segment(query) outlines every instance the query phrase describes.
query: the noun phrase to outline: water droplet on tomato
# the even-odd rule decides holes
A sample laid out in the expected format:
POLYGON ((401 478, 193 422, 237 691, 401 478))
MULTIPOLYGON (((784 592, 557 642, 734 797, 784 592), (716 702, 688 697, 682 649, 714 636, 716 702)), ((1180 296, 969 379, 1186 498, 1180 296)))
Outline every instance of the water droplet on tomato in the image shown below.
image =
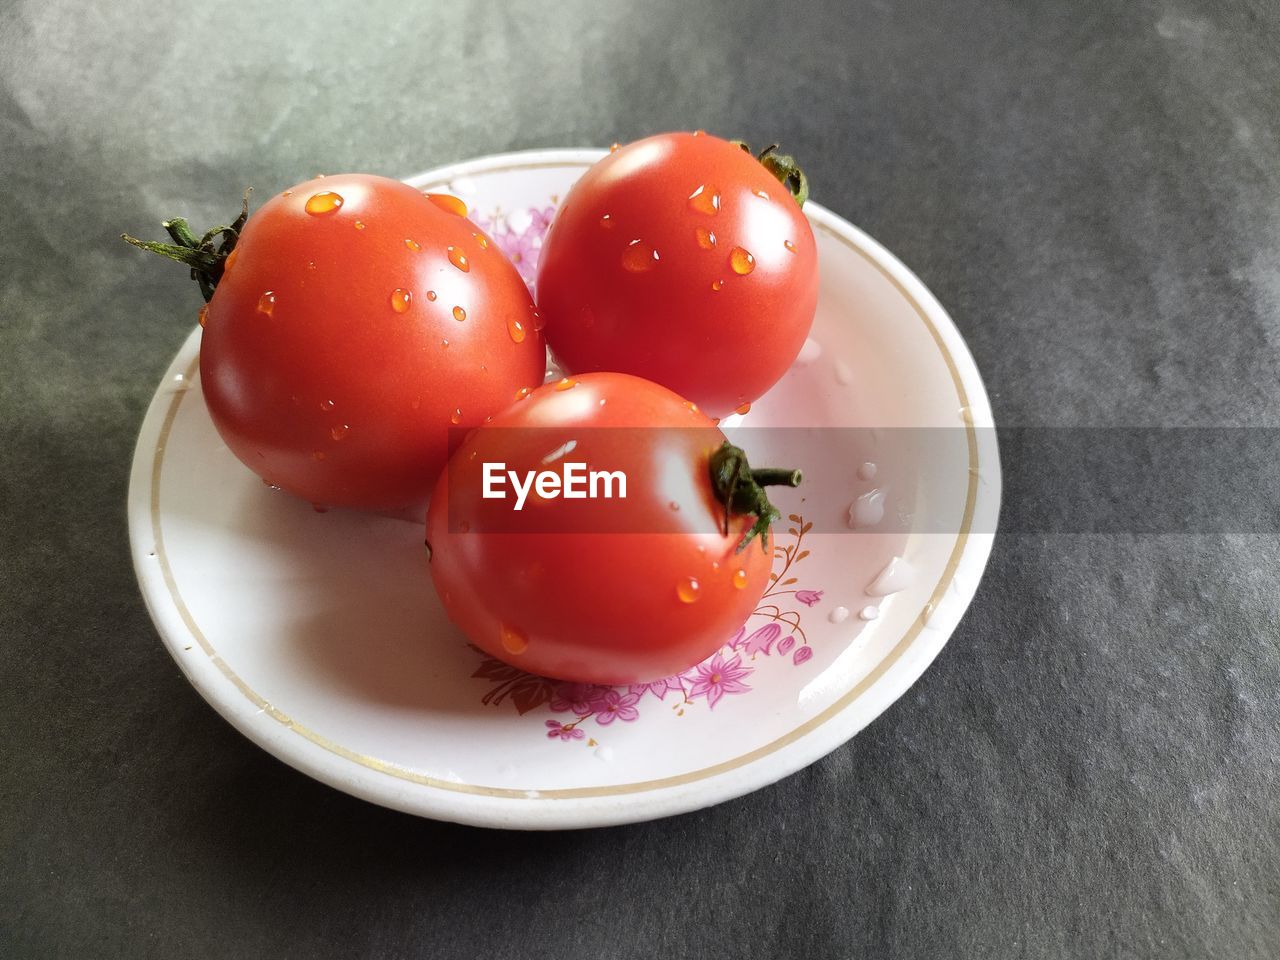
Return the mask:
POLYGON ((679 512, 680 508, 680 505, 677 501, 673 500, 668 502, 668 508, 673 512, 679 512))
POLYGON ((442 348, 449 348, 449 340, 446 338, 442 338, 441 342, 442 348))
POLYGON ((463 272, 469 272, 469 261, 463 252, 454 246, 448 246, 448 258, 451 264, 463 272))
POLYGON ((740 590, 746 588, 748 581, 747 573, 742 569, 737 569, 732 576, 732 583, 735 588, 740 590))
POLYGON ((751 402, 745 402, 735 408, 734 412, 740 415, 744 415, 750 412, 751 408, 751 402))
POLYGON ((343 423, 341 424, 335 424, 331 429, 330 433, 333 440, 338 441, 342 440, 349 432, 350 428, 348 424, 343 423))
POLYGON ((676 592, 679 599, 685 603, 693 603, 700 597, 700 584, 694 577, 686 577, 677 584, 676 592))
POLYGON ((304 208, 309 215, 318 216, 330 214, 340 209, 344 202, 343 196, 333 191, 323 191, 313 195, 307 200, 304 208))
POLYGON ((554 389, 557 391, 564 391, 577 386, 577 381, 566 377, 561 379, 555 384, 554 389))
POLYGON ((783 247, 793 254, 797 252, 797 248, 793 242, 789 240, 784 240, 783 247))
POLYGON ((327 412, 333 410, 336 404, 331 398, 320 402, 320 410, 327 412))
POLYGON ((477 242, 481 249, 487 249, 489 245, 487 238, 483 234, 477 233, 473 233, 473 237, 477 242))
POLYGON ((702 129, 698 129, 693 131, 692 135, 696 137, 696 136, 700 136, 705 135, 706 131, 702 129))
POLYGON ((644 243, 639 238, 630 242, 623 252, 621 259, 622 265, 627 271, 636 273, 649 271, 655 266, 659 259, 658 251, 644 243))
POLYGON ((522 400, 528 397, 532 390, 526 386, 518 389, 515 394, 515 400, 518 401, 522 400))
POLYGON ((257 304, 257 312, 265 316, 270 317, 274 310, 276 297, 272 291, 266 291, 260 297, 257 304))
POLYGON ((700 227, 695 229, 695 234, 698 245, 703 249, 712 249, 716 244, 716 235, 711 231, 700 227))
POLYGON ((441 194, 429 193, 425 195, 427 199, 441 209, 452 214, 463 217, 467 216, 468 211, 464 202, 457 197, 450 194, 441 194))
POLYGON ((711 286, 711 290, 715 292, 719 292, 724 286, 724 281, 719 279, 712 282, 711 286))
POLYGON ((528 639, 523 633, 516 629, 504 624, 500 630, 500 641, 504 650, 513 655, 520 655, 528 649, 528 639))
POLYGON ((307 264, 309 270, 316 270, 316 264, 314 260, 310 260, 312 261, 308 261, 308 266, 307 264))
POLYGON ((720 208, 721 199, 717 188, 706 185, 699 185, 688 198, 690 206, 696 211, 709 215, 716 215, 720 208))
POLYGON ((532 314, 532 326, 535 331, 540 331, 544 329, 546 324, 545 319, 541 313, 537 309, 533 309, 532 314))
POLYGON ((208 317, 208 308, 207 304, 200 308, 198 315, 198 323, 202 328, 206 325, 208 317))
POLYGON ((610 214, 605 214, 600 218, 599 223, 601 227, 608 229, 612 229, 615 225, 610 214))
POLYGON ((223 266, 224 273, 229 272, 232 268, 238 258, 239 252, 239 248, 237 247, 232 250, 225 260, 223 266))
POLYGON ((699 412, 699 408, 694 402, 690 401, 685 401, 685 407, 693 412, 699 412))
POLYGON ((465 321, 467 315, 465 310, 460 306, 453 306, 452 313, 455 319, 460 322, 465 321))
POLYGON ((433 302, 437 299, 437 293, 433 290, 428 290, 426 294, 427 300, 433 302))
POLYGON ((291 196, 293 193, 293 189, 288 189, 283 192, 281 196, 286 198, 291 196))
POLYGON ((517 343, 522 343, 526 335, 524 327, 520 320, 513 317, 508 319, 507 327, 512 340, 517 343))
POLYGON ((357 230, 364 230, 366 226, 363 221, 359 220, 354 220, 354 228, 357 230))
POLYGON ((412 299, 412 293, 402 288, 396 288, 391 294, 390 299, 390 303, 393 310, 398 313, 403 313, 408 310, 412 299))
POLYGON ((746 275, 752 272, 755 266, 755 261, 753 256, 748 251, 741 247, 735 247, 730 254, 729 261, 731 269, 738 275, 746 275))
POLYGON ((758 190, 754 192, 755 196, 759 197, 763 199, 769 199, 769 196, 767 192, 763 190, 758 190))
POLYGON ((614 141, 609 148, 609 152, 612 153, 616 152, 620 148, 620 144, 614 141))
POLYGON ((462 418, 462 413, 460 408, 456 408, 450 418, 451 422, 456 425, 460 423, 462 418))
POLYGON ((318 462, 322 462, 326 459, 326 455, 324 451, 320 451, 316 450, 318 451, 313 451, 312 455, 314 460, 318 462))
POLYGON ((411 238, 406 238, 404 241, 406 247, 413 252, 420 252, 422 248, 420 244, 411 238))

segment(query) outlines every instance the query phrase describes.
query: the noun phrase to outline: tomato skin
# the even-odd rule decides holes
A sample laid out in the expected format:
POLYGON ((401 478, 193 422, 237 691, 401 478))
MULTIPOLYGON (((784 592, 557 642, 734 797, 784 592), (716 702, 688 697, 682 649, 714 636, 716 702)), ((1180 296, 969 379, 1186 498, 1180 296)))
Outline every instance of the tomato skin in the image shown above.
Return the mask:
POLYGON ((630 143, 601 159, 572 187, 555 217, 540 254, 536 291, 539 308, 547 318, 546 337, 554 356, 569 371, 618 370, 660 382, 717 417, 760 397, 785 373, 809 335, 819 292, 816 244, 808 221, 785 187, 752 156, 730 142, 703 134, 667 133, 630 143), (751 262, 733 254, 736 248, 751 254, 751 262))
POLYGON ((726 642, 754 610, 768 583, 772 554, 758 540, 736 550, 755 517, 733 516, 727 534, 722 530, 723 508, 713 492, 707 459, 725 438, 705 414, 660 385, 624 374, 598 373, 571 378, 572 387, 548 383, 468 436, 437 483, 427 518, 431 576, 451 620, 484 652, 527 671, 570 681, 606 684, 643 682, 675 674, 705 659, 726 642), (547 452, 572 439, 578 442, 571 459, 627 474, 627 499, 567 501, 555 498, 525 505, 555 519, 530 532, 516 532, 511 501, 481 497, 483 462, 502 462, 517 472, 546 469, 547 452), (694 602, 680 598, 691 578, 698 582, 694 602))
POLYGON ((270 199, 249 218, 207 310, 200 357, 203 393, 214 424, 234 454, 264 480, 319 505, 390 511, 423 502, 447 459, 449 427, 474 425, 511 402, 517 390, 542 381, 546 355, 527 289, 514 268, 473 223, 406 184, 382 177, 352 174, 316 178, 270 199), (309 199, 326 192, 342 197, 341 206, 316 214, 306 212, 309 199), (451 262, 448 247, 467 259, 465 272, 451 262), (518 322, 524 339, 517 343, 508 327, 518 322), (466 320, 455 320, 454 306, 464 309, 466 320))

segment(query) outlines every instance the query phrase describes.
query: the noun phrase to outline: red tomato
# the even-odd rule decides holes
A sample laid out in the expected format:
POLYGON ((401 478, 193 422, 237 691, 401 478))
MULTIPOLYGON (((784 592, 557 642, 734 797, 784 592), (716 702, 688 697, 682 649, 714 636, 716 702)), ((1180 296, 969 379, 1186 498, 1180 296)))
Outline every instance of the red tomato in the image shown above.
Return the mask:
POLYGON ((818 275, 815 238, 795 196, 764 164, 780 160, 766 152, 763 162, 733 143, 703 134, 666 133, 617 149, 590 168, 566 195, 541 249, 536 288, 538 306, 547 319, 546 338, 555 357, 569 371, 614 370, 636 374, 666 385, 716 417, 758 398, 783 375, 795 358, 810 330, 817 302, 818 275))
MULTIPOLYGON (((766 547, 769 522, 778 516, 754 481, 744 459, 703 412, 662 386, 625 374, 598 373, 543 386, 472 433, 463 441, 435 488, 427 520, 431 575, 449 616, 478 648, 523 670, 573 681, 608 684, 642 682, 673 674, 705 659, 733 635, 755 608, 768 583, 772 551, 766 547), (527 479, 532 471, 568 474, 571 462, 626 475, 626 496, 609 498, 566 499, 548 486, 541 497, 535 485, 520 511, 509 481, 502 499, 484 497, 486 462, 527 479), (728 519, 722 497, 741 468, 728 519)), ((786 471, 755 471, 761 481, 797 483, 800 478, 786 471)))
POLYGON ((518 273, 489 239, 468 219, 462 202, 446 195, 430 197, 399 181, 355 173, 310 180, 270 199, 245 222, 205 312, 200 364, 204 396, 217 430, 234 453, 262 478, 318 505, 389 510, 424 501, 448 456, 449 426, 473 426, 512 402, 518 389, 542 382, 544 347, 532 301, 518 273))

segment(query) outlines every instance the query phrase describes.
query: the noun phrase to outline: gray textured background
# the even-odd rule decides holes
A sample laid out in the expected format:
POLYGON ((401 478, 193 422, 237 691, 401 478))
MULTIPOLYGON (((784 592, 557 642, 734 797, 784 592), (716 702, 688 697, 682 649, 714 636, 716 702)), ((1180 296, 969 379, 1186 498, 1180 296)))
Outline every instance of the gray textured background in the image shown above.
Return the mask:
POLYGON ((871 232, 912 266, 951 311, 978 358, 1002 424, 1280 426, 1280 12, 1270 0, 1160 3, 837 2, 781 13, 782 4, 377 2, 365 13, 333 4, 27 1, 0 4, 0 957, 149 957, 1277 957, 1280 953, 1279 669, 1276 536, 1003 536, 974 605, 934 668, 855 742, 777 786, 709 811, 633 827, 555 836, 484 832, 412 819, 350 799, 290 770, 233 732, 187 685, 153 633, 128 562, 123 510, 132 444, 151 390, 195 318, 195 288, 114 238, 183 211, 200 223, 222 219, 248 182, 266 194, 314 172, 359 169, 399 175, 484 153, 535 146, 600 145, 674 127, 781 142, 805 158, 819 200, 871 232))

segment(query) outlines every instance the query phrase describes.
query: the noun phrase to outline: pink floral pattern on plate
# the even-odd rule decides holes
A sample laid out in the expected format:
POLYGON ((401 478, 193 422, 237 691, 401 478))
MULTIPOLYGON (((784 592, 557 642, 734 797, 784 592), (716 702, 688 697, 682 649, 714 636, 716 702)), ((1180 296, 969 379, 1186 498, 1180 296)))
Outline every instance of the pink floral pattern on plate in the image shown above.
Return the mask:
POLYGON ((508 701, 521 716, 544 708, 562 717, 544 720, 545 736, 550 739, 598 746, 597 738, 585 734, 584 725, 598 735, 615 723, 635 723, 651 700, 665 701, 678 717, 687 710, 703 704, 711 711, 727 697, 750 694, 752 674, 772 662, 786 662, 799 668, 814 656, 801 624, 801 611, 791 607, 791 600, 809 609, 821 603, 823 590, 793 588, 799 580, 790 573, 810 553, 801 546, 813 523, 791 514, 786 536, 794 542, 782 544, 775 535, 773 550, 775 565, 782 564, 751 617, 768 621, 756 628, 749 620, 716 654, 682 673, 646 683, 618 687, 558 681, 530 674, 477 651, 484 658, 472 676, 492 683, 480 702, 494 707, 508 701))

